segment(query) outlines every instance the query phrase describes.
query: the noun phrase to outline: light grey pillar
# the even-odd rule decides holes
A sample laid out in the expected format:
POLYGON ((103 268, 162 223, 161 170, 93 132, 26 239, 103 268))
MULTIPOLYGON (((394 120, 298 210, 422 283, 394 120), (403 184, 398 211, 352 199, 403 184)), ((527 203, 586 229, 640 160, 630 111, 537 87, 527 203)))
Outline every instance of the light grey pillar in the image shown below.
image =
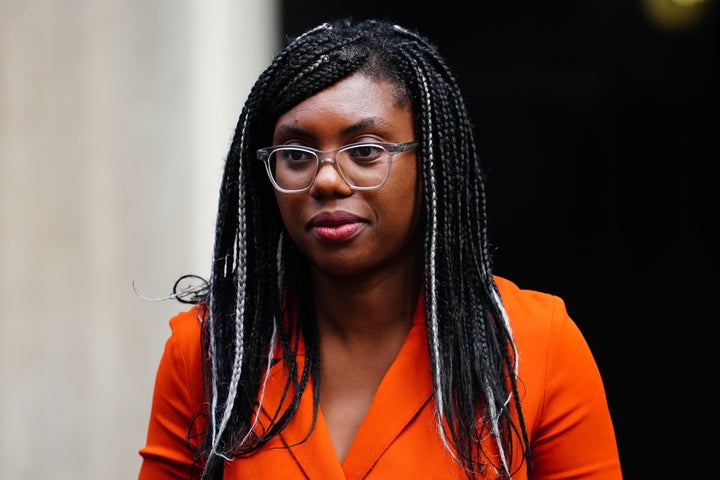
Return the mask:
POLYGON ((276 50, 278 20, 275 0, 0 0, 0 469, 2 479, 125 480, 137 477, 140 461, 137 451, 144 444, 155 370, 169 332, 168 318, 185 306, 175 302, 144 302, 133 291, 132 283, 146 297, 165 297, 180 274, 208 274, 218 187, 223 161, 243 102, 255 78, 276 50))

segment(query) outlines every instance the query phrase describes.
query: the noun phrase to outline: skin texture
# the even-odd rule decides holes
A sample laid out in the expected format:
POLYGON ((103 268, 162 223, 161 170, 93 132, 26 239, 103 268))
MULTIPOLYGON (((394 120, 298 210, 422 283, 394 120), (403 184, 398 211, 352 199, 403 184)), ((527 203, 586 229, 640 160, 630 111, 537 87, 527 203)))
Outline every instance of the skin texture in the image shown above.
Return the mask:
MULTIPOLYGON (((326 420, 338 458, 342 461, 382 379, 403 343, 411 324, 420 284, 419 221, 421 198, 416 154, 413 150, 394 154, 389 180, 377 190, 355 191, 348 186, 331 163, 322 164, 312 187, 306 192, 286 194, 275 192, 279 209, 288 233, 297 246, 309 259, 314 292, 322 358, 321 371, 320 407, 326 420)), ((326 151, 360 141, 404 143, 415 139, 410 106, 400 101, 400 95, 392 83, 356 73, 297 105, 277 120, 272 143, 304 145, 326 151)))

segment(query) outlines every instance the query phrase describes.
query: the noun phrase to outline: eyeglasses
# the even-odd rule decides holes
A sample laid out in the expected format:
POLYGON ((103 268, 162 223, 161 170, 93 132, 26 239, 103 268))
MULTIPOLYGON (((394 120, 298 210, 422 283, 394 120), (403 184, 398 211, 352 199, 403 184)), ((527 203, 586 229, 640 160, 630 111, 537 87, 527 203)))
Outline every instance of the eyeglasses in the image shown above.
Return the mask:
POLYGON ((311 187, 322 162, 332 163, 343 179, 353 190, 368 190, 377 189, 385 183, 389 175, 393 154, 410 150, 418 146, 416 141, 404 143, 366 142, 349 144, 334 150, 322 151, 308 147, 282 145, 264 148, 257 150, 257 158, 264 162, 269 178, 276 189, 284 193, 292 193, 306 191, 311 187))

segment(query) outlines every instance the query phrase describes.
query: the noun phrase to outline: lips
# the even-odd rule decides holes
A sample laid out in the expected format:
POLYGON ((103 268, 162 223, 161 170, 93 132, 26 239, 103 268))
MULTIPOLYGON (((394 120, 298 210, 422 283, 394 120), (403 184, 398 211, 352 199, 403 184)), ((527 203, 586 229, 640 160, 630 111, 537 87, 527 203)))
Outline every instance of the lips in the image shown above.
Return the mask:
POLYGON ((317 215, 309 222, 308 227, 321 239, 329 241, 342 241, 350 238, 366 224, 365 220, 348 212, 340 211, 336 212, 324 212, 317 215))

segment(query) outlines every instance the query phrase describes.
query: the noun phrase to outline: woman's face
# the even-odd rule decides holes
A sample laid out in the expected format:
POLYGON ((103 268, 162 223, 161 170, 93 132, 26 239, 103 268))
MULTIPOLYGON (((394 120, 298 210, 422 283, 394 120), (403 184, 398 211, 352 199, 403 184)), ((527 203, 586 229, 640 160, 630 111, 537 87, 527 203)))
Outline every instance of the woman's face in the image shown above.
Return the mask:
MULTIPOLYGON (((352 276, 404 270, 417 259, 417 228, 420 205, 420 191, 415 150, 394 153, 389 177, 378 190, 354 191, 342 178, 332 163, 322 161, 314 183, 308 191, 297 193, 275 193, 280 212, 287 230, 295 244, 308 258, 313 269, 318 273, 336 276, 352 276)), ((280 117, 274 127, 273 145, 301 145, 324 151, 363 141, 403 143, 415 140, 411 109, 408 101, 401 105, 396 87, 388 81, 378 81, 356 73, 307 99, 280 117)))

